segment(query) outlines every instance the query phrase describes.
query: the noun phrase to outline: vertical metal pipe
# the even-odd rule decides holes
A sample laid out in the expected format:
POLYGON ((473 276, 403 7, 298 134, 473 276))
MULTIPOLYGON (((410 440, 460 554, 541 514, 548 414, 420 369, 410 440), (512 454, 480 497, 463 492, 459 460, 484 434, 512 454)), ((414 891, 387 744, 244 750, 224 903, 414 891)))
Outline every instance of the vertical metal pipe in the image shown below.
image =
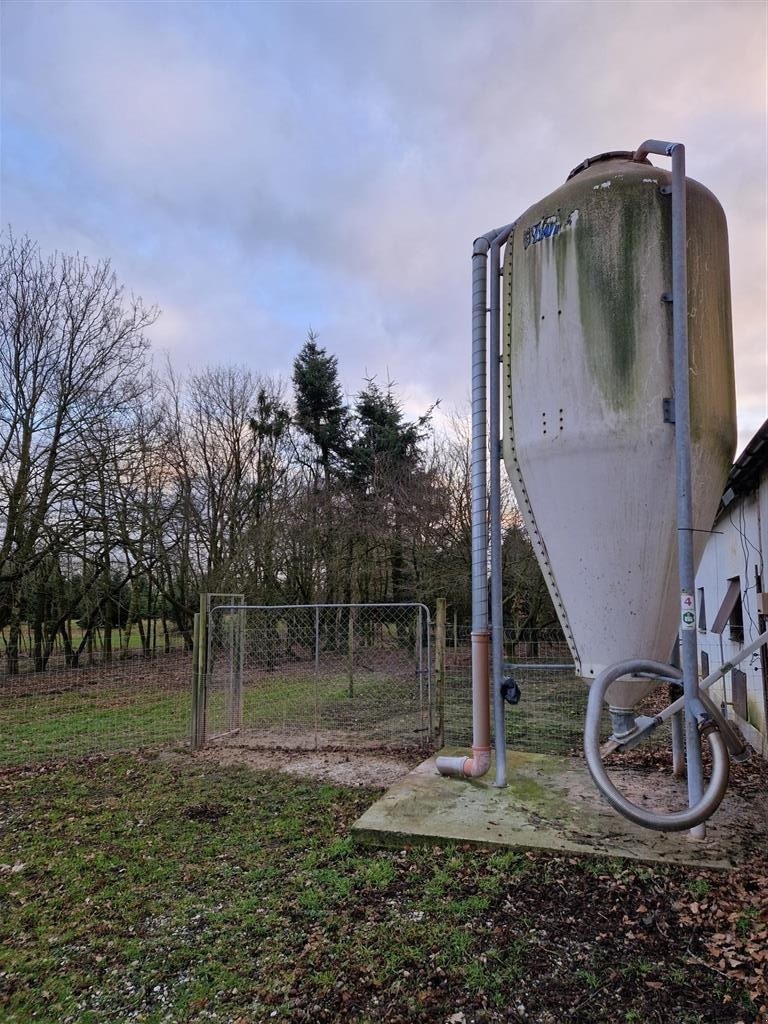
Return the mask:
MULTIPOLYGON (((444 705, 447 628, 446 618, 447 598, 437 598, 436 605, 435 634, 435 666, 434 673, 435 677, 437 730, 437 742, 441 747, 444 742, 444 705)), ((432 663, 428 653, 428 665, 432 663)), ((432 703, 430 698, 430 708, 432 703)))
POLYGON ((207 593, 201 593, 199 597, 198 628, 199 633, 198 642, 198 663, 199 683, 201 694, 198 706, 200 715, 199 743, 201 747, 206 745, 208 729, 208 716, 207 712, 209 685, 209 672, 212 664, 211 653, 212 632, 209 619, 210 597, 207 593))
POLYGON ((500 370, 501 350, 500 251, 510 234, 510 228, 505 228, 495 237, 490 246, 490 322, 489 357, 490 361, 489 384, 490 393, 489 408, 490 492, 491 600, 491 639, 492 685, 494 716, 495 784, 498 788, 507 785, 506 755, 505 705, 501 692, 503 677, 503 599, 502 576, 501 481, 501 375, 500 370))
MULTIPOLYGON (((693 539, 692 474, 690 419, 687 282, 687 251, 685 152, 683 144, 671 146, 672 168, 672 214, 673 316, 675 411, 675 438, 677 473, 677 514, 679 571, 682 602, 691 601, 692 621, 681 622, 681 658, 684 677, 686 753, 689 806, 697 805, 701 800, 703 790, 702 753, 697 721, 691 709, 691 702, 699 698, 698 657, 695 612, 695 573, 693 539)), ((702 824, 691 831, 694 837, 703 838, 705 828, 702 824)))
MULTIPOLYGON (((238 673, 237 696, 237 730, 242 729, 243 717, 244 694, 243 689, 246 636, 246 613, 244 609, 239 612, 239 630, 238 673)), ((244 596, 240 599, 244 603, 244 596)))
POLYGON ((234 616, 232 612, 228 610, 227 615, 228 623, 229 645, 228 687, 227 700, 227 715, 226 730, 231 733, 235 730, 236 713, 235 709, 236 689, 236 662, 234 616))
POLYGON ((437 767, 442 774, 477 778, 487 772, 490 762, 489 672, 488 655, 488 575, 487 401, 487 255, 491 242, 502 232, 511 230, 511 224, 490 232, 475 240, 472 259, 472 427, 471 460, 472 596, 472 682, 473 704, 473 758, 438 757, 437 767))
POLYGON ((685 741, 684 718, 683 713, 679 712, 671 716, 671 731, 672 763, 673 775, 681 779, 686 772, 685 759, 685 741))
MULTIPOLYGON (((681 598, 681 658, 684 682, 686 757, 689 807, 699 804, 703 791, 703 777, 700 735, 693 709, 698 701, 699 689, 695 602, 695 572, 693 542, 692 473, 690 418, 687 282, 687 247, 685 149, 682 144, 647 139, 635 153, 634 160, 640 160, 652 152, 672 158, 672 276, 673 320, 673 364, 675 403, 675 434, 677 505, 678 557, 681 598)), ((691 837, 703 838, 705 833, 703 825, 691 829, 691 837)))
MULTIPOLYGON (((490 762, 490 734, 488 680, 488 578, 487 405, 487 256, 490 239, 483 237, 474 243, 472 262, 472 434, 471 442, 472 612, 472 689, 473 708, 472 773, 485 774, 490 762)), ((466 763, 461 773, 466 773, 466 763)))
POLYGON ((317 751, 319 745, 318 736, 319 714, 319 683, 320 661, 320 609, 317 605, 315 608, 314 641, 314 666, 315 688, 315 707, 314 711, 315 741, 315 748, 317 751))
POLYGON ((487 467, 487 340, 486 332, 487 318, 487 264, 488 240, 484 237, 475 242, 472 260, 472 393, 471 476, 471 533, 472 613, 472 633, 488 633, 488 594, 487 467))
POLYGON ((420 727, 422 731, 422 736, 425 726, 425 717, 423 667, 423 636, 422 609, 420 605, 417 610, 417 628, 418 632, 416 646, 417 667, 419 691, 420 723, 420 727))
POLYGON ((428 709, 429 737, 432 738, 434 729, 433 718, 433 695, 432 681, 433 677, 432 654, 431 642, 432 628, 431 616, 428 607, 426 610, 426 655, 427 677, 427 703, 428 709))
POLYGON ((199 750, 202 744, 200 736, 201 732, 201 697, 199 651, 199 613, 195 612, 193 622, 192 669, 192 712, 191 735, 191 746, 193 750, 199 750))

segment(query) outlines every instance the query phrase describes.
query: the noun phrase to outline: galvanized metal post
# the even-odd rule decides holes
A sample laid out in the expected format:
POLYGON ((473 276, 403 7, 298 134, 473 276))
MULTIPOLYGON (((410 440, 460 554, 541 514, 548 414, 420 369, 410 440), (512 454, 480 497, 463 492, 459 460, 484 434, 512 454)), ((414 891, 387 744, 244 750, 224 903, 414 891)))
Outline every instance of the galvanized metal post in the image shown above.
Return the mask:
POLYGON ((246 613, 244 609, 239 610, 239 649, 238 670, 237 693, 237 711, 236 726, 238 731, 242 729, 243 717, 244 693, 243 687, 246 633, 246 613))
POLYGON ((420 715, 420 726, 423 735, 425 718, 424 709, 423 676, 423 633, 422 610, 419 605, 417 616, 417 651, 416 651, 418 670, 419 697, 420 715))
MULTIPOLYGON (((695 603, 695 571, 693 537, 692 472, 689 379, 686 189, 685 148, 682 144, 649 140, 635 153, 636 160, 651 152, 672 157, 672 295, 673 329, 673 375, 674 379, 678 557, 681 604, 681 655, 686 713, 685 722, 687 775, 689 808, 700 804, 703 792, 703 773, 700 734, 693 708, 699 697, 698 660, 695 603)), ((690 830, 693 838, 704 838, 705 826, 699 825, 690 830)))
POLYGON ((195 613, 193 621, 192 648, 192 709, 191 732, 191 746, 193 750, 200 749, 201 744, 200 739, 200 702, 201 696, 199 654, 199 613, 195 613))
POLYGON ((320 609, 316 605, 315 610, 315 650, 314 654, 315 666, 314 672, 315 680, 315 716, 314 714, 315 749, 318 749, 319 706, 319 682, 320 660, 320 609))
POLYGON ((471 450, 472 640, 472 692, 473 726, 472 757, 439 757, 436 765, 442 774, 463 777, 480 777, 486 773, 490 764, 490 732, 488 632, 488 577, 487 384, 487 260, 490 244, 505 231, 510 232, 512 225, 490 231, 474 241, 472 260, 472 427, 471 450))
POLYGON ((354 694, 354 651, 355 629, 355 610, 351 606, 348 611, 347 662, 348 686, 348 697, 352 698, 354 694))
POLYGON ((235 729, 236 716, 235 705, 236 667, 235 636, 234 617, 231 611, 228 615, 229 649, 229 659, 227 713, 227 723, 226 728, 231 734, 235 729))
POLYGON ((501 246, 506 243, 513 229, 507 226, 497 234, 490 246, 490 328, 489 351, 490 366, 489 381, 490 394, 489 409, 491 589, 491 622, 492 686, 494 717, 494 741, 496 760, 495 785, 500 788, 507 785, 505 706, 501 691, 503 680, 503 601, 502 568, 501 491, 501 380, 500 363, 502 356, 501 346, 500 257, 501 246))
POLYGON ((436 602, 435 637, 435 681, 437 712, 437 729, 436 740, 441 747, 444 741, 444 701, 446 646, 446 614, 447 602, 446 598, 438 598, 436 602))

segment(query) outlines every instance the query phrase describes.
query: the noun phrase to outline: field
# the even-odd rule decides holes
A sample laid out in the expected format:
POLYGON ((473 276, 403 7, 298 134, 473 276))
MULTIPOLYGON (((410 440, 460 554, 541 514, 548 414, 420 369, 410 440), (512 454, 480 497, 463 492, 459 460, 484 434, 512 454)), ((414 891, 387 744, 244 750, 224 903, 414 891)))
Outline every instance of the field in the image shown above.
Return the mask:
MULTIPOLYGON (((332 783, 265 770, 272 762, 231 748, 218 757, 190 755, 191 660, 179 651, 153 659, 131 656, 103 665, 2 679, 0 706, 0 1020, 9 1024, 96 1024, 297 1021, 481 1024, 487 1022, 690 1024, 767 1020, 768 881, 764 850, 737 871, 720 873, 454 846, 374 851, 353 846, 348 828, 379 794, 336 784, 359 775, 353 764, 332 783)), ((297 664, 244 674, 243 730, 235 742, 255 746, 398 747, 405 761, 420 760, 418 680, 381 662, 356 672, 353 697, 341 664, 328 662, 320 676, 297 664)), ((510 743, 522 749, 562 753, 579 747, 585 692, 572 678, 531 666, 519 672, 524 700, 507 714, 510 743)), ((470 725, 467 653, 458 651, 449 660, 445 688, 446 734, 450 742, 466 743, 470 725)), ((225 721, 226 671, 209 692, 209 726, 225 721)), ((766 766, 740 766, 736 785, 765 789, 766 766)))
POLYGON ((377 852, 352 846, 347 828, 377 794, 238 767, 225 768, 187 755, 101 757, 0 772, 0 885, 2 889, 0 1017, 9 1024, 100 1024, 222 1021, 233 1024, 267 1021, 528 1022, 752 1022, 764 1014, 768 887, 761 853, 737 873, 716 873, 462 847, 429 847, 377 852))
MULTIPOLYGON (((138 653, 75 669, 52 667, 45 673, 26 672, 16 677, 0 677, 0 764, 24 764, 33 760, 152 747, 188 745, 191 736, 192 698, 191 656, 181 649, 149 659, 138 653)), ((247 665, 243 677, 242 742, 256 746, 329 746, 421 748, 430 747, 428 685, 414 673, 413 663, 389 651, 380 651, 368 663, 356 665, 352 696, 343 658, 324 654, 317 676, 312 658, 281 663, 268 670, 247 665)), ((511 745, 534 752, 565 753, 579 747, 587 692, 583 684, 564 672, 548 672, 533 665, 518 674, 524 699, 507 714, 507 737, 511 745)), ((449 652, 444 689, 445 743, 464 744, 471 738, 471 703, 469 651, 449 652)), ((208 735, 227 731, 227 662, 211 674, 208 696, 208 735)), ((432 686, 432 725, 439 720, 432 686)))

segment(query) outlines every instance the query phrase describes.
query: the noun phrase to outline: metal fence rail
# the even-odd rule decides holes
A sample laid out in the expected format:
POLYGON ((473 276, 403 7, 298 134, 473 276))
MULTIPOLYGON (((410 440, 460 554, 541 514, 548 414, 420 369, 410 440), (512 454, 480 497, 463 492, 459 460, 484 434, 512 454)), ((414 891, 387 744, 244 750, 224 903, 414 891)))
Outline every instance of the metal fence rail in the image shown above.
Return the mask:
POLYGON ((199 699, 204 726, 197 732, 196 745, 214 742, 267 747, 343 748, 348 749, 381 747, 428 748, 434 745, 437 718, 432 680, 432 629, 429 608, 420 604, 262 606, 214 604, 208 612, 204 692, 199 699))

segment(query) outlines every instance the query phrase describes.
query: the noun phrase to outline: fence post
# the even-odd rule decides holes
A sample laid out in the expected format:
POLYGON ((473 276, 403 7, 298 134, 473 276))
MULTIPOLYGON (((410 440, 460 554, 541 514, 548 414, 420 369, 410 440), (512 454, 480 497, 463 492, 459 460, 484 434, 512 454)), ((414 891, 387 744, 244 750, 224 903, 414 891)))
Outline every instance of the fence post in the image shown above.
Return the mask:
POLYGON ((446 598, 436 598, 435 644, 435 678, 437 713, 437 733, 436 737, 438 745, 442 747, 444 743, 444 719, 445 675, 446 641, 446 614, 447 602, 446 598))
POLYGON ((192 676, 192 750, 200 750, 205 745, 205 692, 204 653, 205 647, 204 632, 201 628, 201 613, 195 613, 193 623, 192 676))
MULTIPOLYGON (((238 651, 238 665, 237 680, 236 703, 236 727, 237 731, 242 731, 244 694, 243 689, 243 681, 245 657, 246 633, 246 614, 243 609, 238 614, 238 634, 239 638, 238 651)), ((240 602, 244 604, 245 600, 244 595, 240 602)))
POLYGON ((319 682, 320 660, 320 606, 315 606, 315 650, 314 654, 315 670, 314 672, 315 680, 315 750, 318 749, 319 706, 319 682))
POLYGON ((348 674, 348 695, 351 699, 354 695, 354 651, 355 629, 355 611, 354 606, 350 606, 348 617, 348 664, 347 668, 348 674))
POLYGON ((207 728, 207 680, 208 658, 208 594, 200 593, 199 611, 196 615, 197 627, 195 631, 197 642, 197 689, 195 743, 195 749, 200 749, 205 745, 207 728))
POLYGON ((199 747, 198 741, 199 693, 199 680, 198 647, 199 640, 198 633, 198 613, 195 613, 193 621, 192 642, 192 706, 191 729, 191 748, 196 751, 199 747))

